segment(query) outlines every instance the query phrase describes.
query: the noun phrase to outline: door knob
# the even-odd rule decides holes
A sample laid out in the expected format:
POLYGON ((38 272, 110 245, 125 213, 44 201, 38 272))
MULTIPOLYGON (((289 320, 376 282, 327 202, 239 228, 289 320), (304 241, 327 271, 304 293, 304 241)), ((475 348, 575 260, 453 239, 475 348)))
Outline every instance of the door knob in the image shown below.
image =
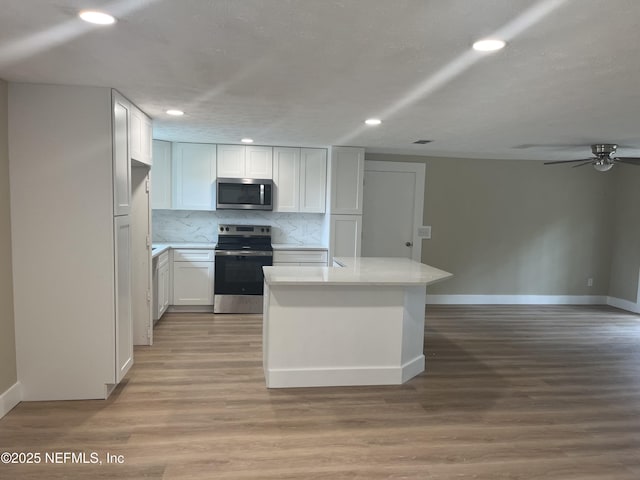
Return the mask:
POLYGON ((409 241, 405 243, 405 246, 410 247, 414 246, 413 245, 413 243, 409 241))

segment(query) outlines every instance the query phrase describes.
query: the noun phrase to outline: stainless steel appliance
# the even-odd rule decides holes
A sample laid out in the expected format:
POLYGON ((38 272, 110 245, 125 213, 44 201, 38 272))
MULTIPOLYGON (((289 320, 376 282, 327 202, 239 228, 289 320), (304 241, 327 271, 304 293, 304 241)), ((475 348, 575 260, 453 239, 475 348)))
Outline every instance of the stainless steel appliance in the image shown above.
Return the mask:
POLYGON ((216 209, 267 210, 273 210, 273 184, 272 180, 264 179, 232 178, 217 178, 216 209))
POLYGON ((272 265, 273 251, 271 244, 271 226, 233 225, 218 225, 218 241, 215 252, 214 313, 262 313, 263 307, 263 286, 264 276, 262 267, 272 265))

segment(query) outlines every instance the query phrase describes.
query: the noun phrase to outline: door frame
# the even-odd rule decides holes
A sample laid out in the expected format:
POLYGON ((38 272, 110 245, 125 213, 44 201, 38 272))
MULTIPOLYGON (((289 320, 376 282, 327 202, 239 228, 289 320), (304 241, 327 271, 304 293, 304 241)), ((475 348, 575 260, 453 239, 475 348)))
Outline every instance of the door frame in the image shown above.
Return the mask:
POLYGON ((413 230, 412 241, 413 245, 411 258, 417 262, 421 262, 422 252, 422 239, 418 234, 418 229, 423 223, 424 203, 426 176, 426 167, 424 163, 406 162, 376 161, 372 160, 365 160, 365 175, 367 171, 384 172, 412 172, 416 174, 414 202, 413 230))

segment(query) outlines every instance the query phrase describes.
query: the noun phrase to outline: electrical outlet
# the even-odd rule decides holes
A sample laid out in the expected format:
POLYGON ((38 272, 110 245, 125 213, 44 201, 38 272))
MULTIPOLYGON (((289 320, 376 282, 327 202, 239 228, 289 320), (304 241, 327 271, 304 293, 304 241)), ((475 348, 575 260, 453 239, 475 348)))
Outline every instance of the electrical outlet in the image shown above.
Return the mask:
POLYGON ((422 226, 418 228, 418 236, 421 238, 426 239, 430 239, 431 237, 431 226, 422 226))
POLYGON ((593 285, 593 278, 588 278, 587 281, 587 285, 588 287, 592 287, 593 285))

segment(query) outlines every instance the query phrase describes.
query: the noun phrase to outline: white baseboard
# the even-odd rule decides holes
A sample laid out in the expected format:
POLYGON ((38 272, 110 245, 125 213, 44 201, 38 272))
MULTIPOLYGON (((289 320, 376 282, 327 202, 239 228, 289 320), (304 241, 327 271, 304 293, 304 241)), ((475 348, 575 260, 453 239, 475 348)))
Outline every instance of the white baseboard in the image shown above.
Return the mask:
POLYGON ((427 304, 455 305, 457 304, 464 305, 475 304, 498 305, 502 304, 507 305, 515 304, 548 305, 604 305, 608 304, 606 296, 594 295, 455 295, 431 295, 427 294, 427 304))
POLYGON ((638 303, 634 303, 626 300, 613 297, 607 297, 607 305, 617 308, 635 313, 640 313, 640 306, 638 303))
POLYGON ((345 368, 341 367, 327 368, 281 369, 266 369, 265 375, 268 388, 315 387, 338 386, 394 385, 401 384, 425 370, 425 363, 424 354, 398 367, 365 367, 345 368))
POLYGON ((640 313, 640 304, 614 297, 597 295, 461 295, 454 294, 450 295, 427 295, 426 303, 433 305, 516 305, 520 304, 525 305, 607 305, 634 313, 640 313))
POLYGON ((22 401, 22 390, 20 382, 18 381, 10 388, 0 395, 0 419, 4 416, 10 411, 19 403, 22 401))

